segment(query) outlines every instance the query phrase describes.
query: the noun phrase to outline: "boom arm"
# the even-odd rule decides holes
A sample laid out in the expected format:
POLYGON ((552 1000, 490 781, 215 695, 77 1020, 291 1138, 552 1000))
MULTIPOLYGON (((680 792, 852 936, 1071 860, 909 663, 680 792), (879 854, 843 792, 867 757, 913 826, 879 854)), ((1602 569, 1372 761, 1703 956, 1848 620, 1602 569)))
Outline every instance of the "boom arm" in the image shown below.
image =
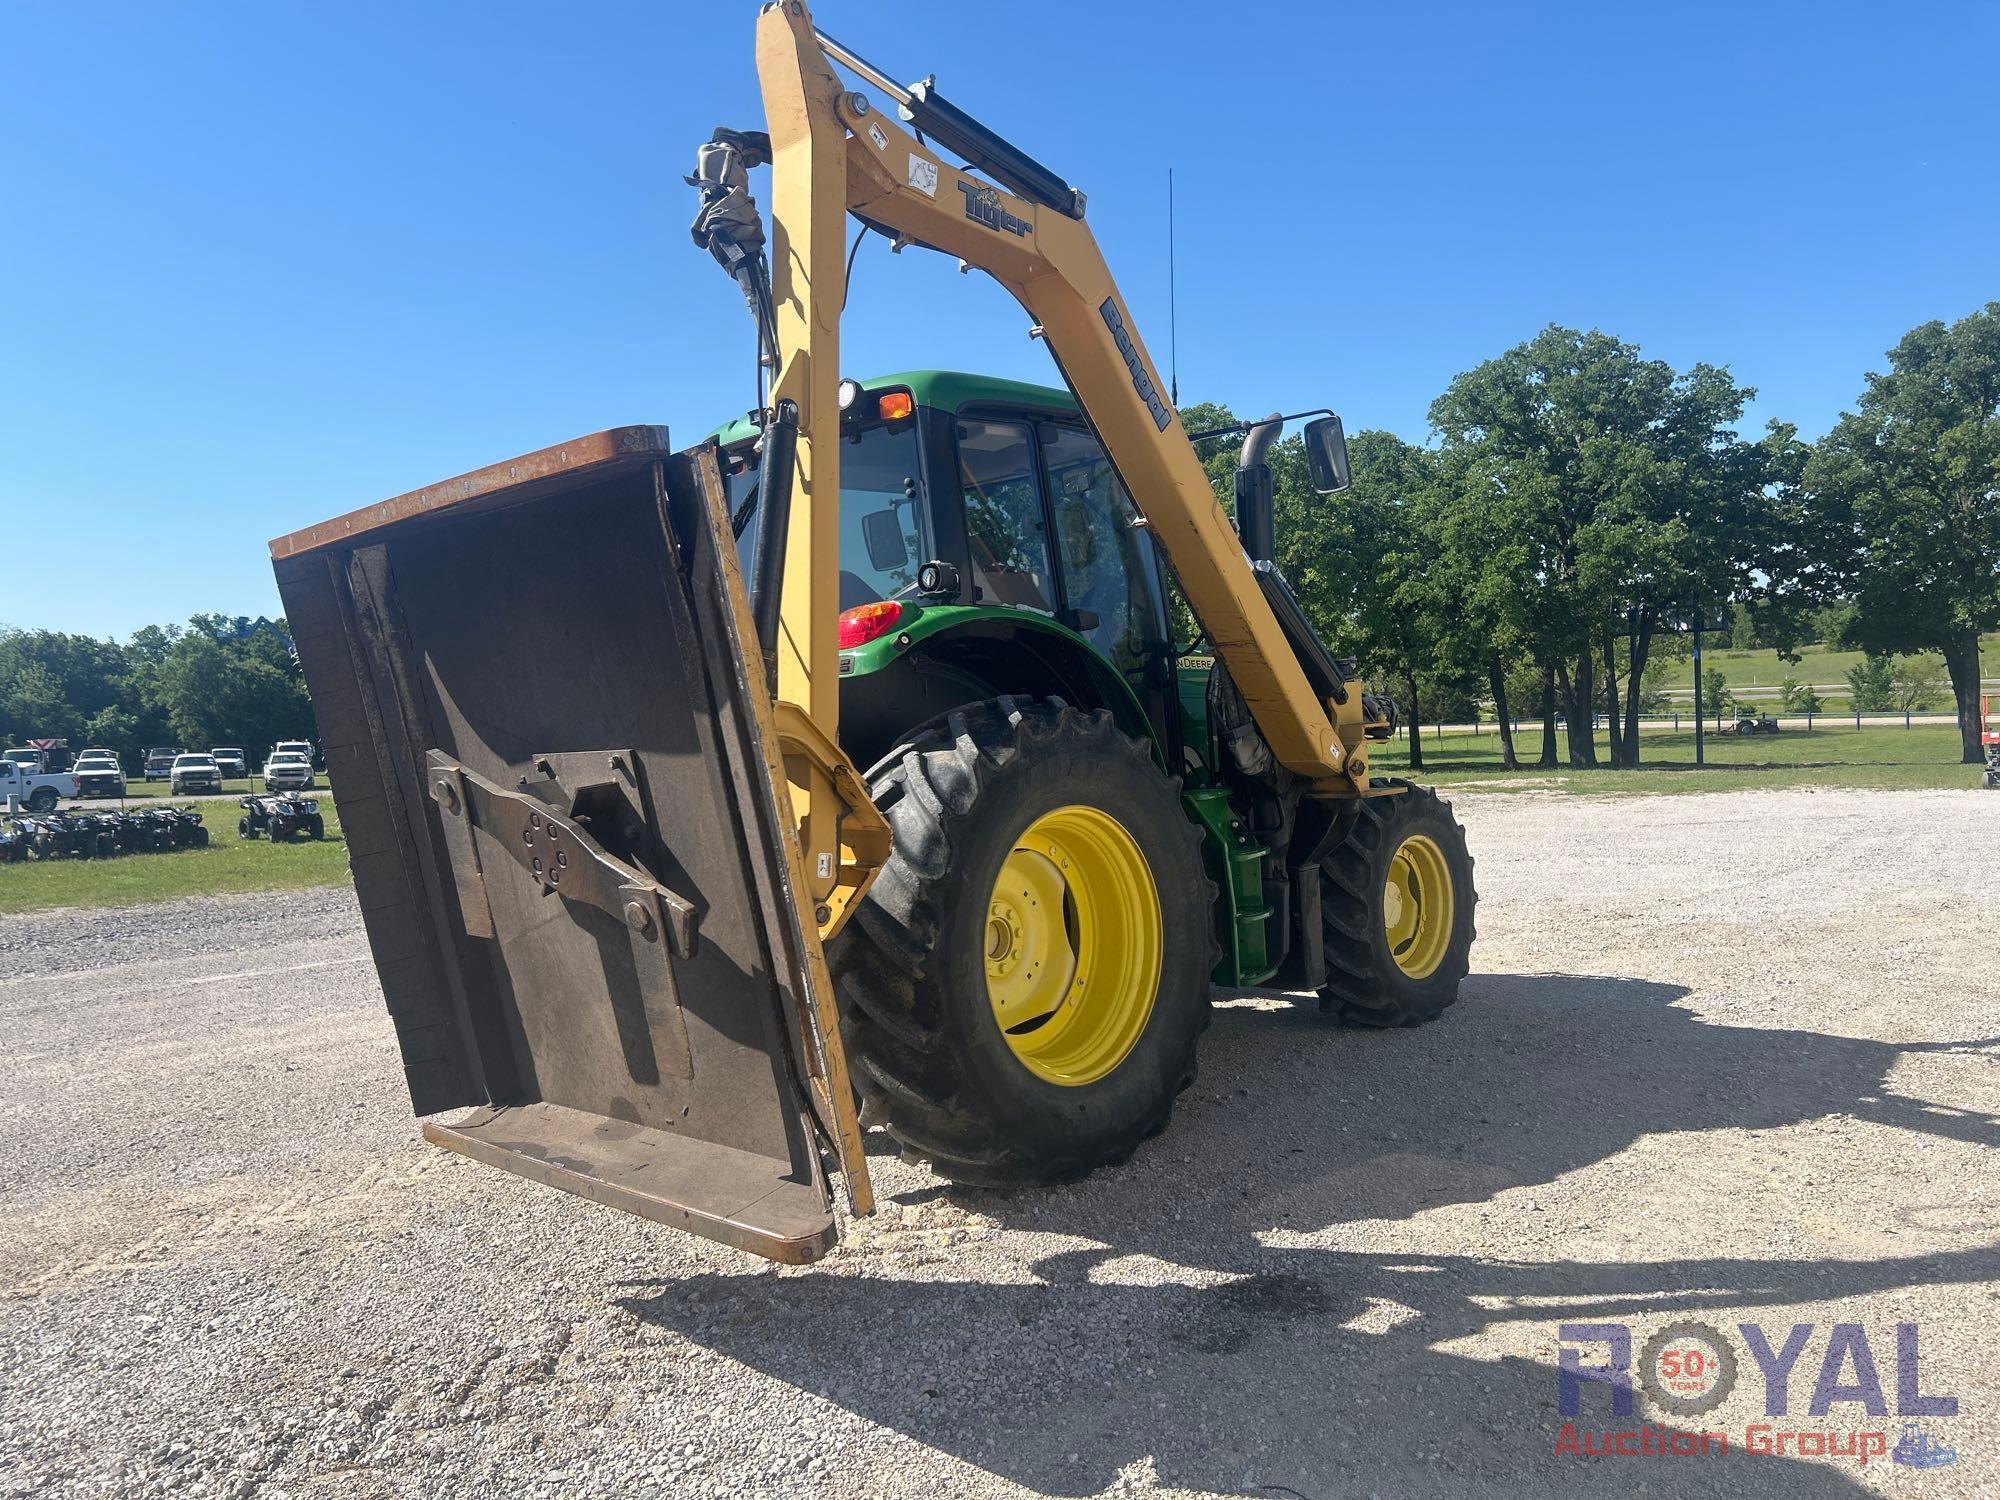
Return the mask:
POLYGON ((839 81, 802 0, 777 0, 759 17, 758 60, 773 151, 773 295, 777 310, 779 373, 772 398, 797 401, 800 412, 797 483, 788 544, 778 691, 831 731, 837 714, 837 653, 834 642, 838 483, 837 349, 844 280, 841 254, 846 213, 984 270, 1017 297, 1037 324, 1143 517, 1165 548, 1189 601, 1279 761, 1326 795, 1356 794, 1368 786, 1360 684, 1330 700, 1315 694, 1171 406, 1081 210, 1081 195, 1045 194, 1047 204, 1001 190, 950 164, 839 81))

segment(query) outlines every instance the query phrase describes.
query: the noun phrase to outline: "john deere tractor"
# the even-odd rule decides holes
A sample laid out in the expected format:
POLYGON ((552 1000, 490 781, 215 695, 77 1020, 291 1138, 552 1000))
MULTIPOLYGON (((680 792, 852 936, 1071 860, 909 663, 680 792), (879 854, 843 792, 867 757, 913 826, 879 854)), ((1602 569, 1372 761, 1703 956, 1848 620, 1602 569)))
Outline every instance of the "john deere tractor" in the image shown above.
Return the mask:
MULTIPOLYGON (((1373 796, 1312 798, 1306 781, 1276 764, 1232 683, 1199 641, 1175 642, 1162 552, 1073 395, 1065 390, 935 370, 841 384, 838 644, 841 741, 894 832, 894 853, 854 917, 828 947, 850 1065, 874 1119, 952 1176, 986 1183, 1072 1176, 1123 1156, 1164 1125, 1175 1095, 1191 1080, 1212 986, 1271 986, 1315 997, 1344 1020, 1377 1027, 1433 1020, 1456 998, 1472 935, 1471 867, 1461 832, 1434 793, 1402 782, 1372 782, 1373 796)), ((1273 420, 1247 427, 1235 495, 1244 539, 1269 566, 1273 420)), ((744 568, 755 558, 761 431, 747 419, 718 433, 744 568)), ((1299 626, 1323 682, 1359 689, 1353 664, 1335 661, 1299 626)), ((1371 702, 1368 727, 1386 737, 1393 709, 1371 702)), ((1326 456, 1329 486, 1345 483, 1338 450, 1326 456)))
MULTIPOLYGON (((697 156, 695 239, 737 283, 754 318, 761 381, 753 415, 677 452, 661 427, 613 428, 376 504, 271 544, 417 1112, 472 1108, 426 1137, 509 1170, 784 1260, 811 1260, 835 1241, 830 1167, 857 1215, 872 1209, 863 1118, 952 1177, 979 1182, 1054 1181, 1121 1160, 1157 1131, 1192 1077, 1213 985, 1277 987, 1362 1026, 1431 1021, 1457 998, 1474 932, 1472 865, 1451 811, 1427 789, 1370 775, 1369 752, 1394 731, 1394 711, 1320 641, 1274 559, 1270 451, 1290 417, 1245 426, 1232 513, 1220 505, 1084 220, 1085 195, 922 83, 904 86, 815 28, 801 0, 776 0, 757 21, 767 131, 718 130, 697 156), (842 380, 839 347, 848 221, 989 272, 1024 305, 1066 389, 938 371, 842 380), (1170 587, 1199 623, 1195 639, 1173 638, 1170 587), (839 77, 836 64, 895 103, 894 119, 839 77), (770 240, 750 173, 770 166, 770 240)), ((1299 413, 1313 485, 1336 505, 1349 477, 1339 417, 1299 413)))

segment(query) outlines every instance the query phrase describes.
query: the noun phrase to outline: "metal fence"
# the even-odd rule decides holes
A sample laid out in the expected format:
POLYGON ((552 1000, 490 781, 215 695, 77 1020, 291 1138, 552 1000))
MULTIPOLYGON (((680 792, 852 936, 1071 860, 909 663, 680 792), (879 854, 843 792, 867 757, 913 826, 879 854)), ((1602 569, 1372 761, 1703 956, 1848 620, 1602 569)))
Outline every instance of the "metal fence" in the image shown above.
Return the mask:
MULTIPOLYGON (((1906 729, 1933 725, 1955 727, 1958 721, 1955 712, 1934 710, 1878 713, 1863 711, 1738 715, 1702 716, 1707 732, 1734 736, 1739 718, 1774 719, 1779 725, 1805 729, 1898 727, 1906 729)), ((1423 726, 1427 740, 1441 738, 1446 734, 1497 734, 1497 719, 1428 723, 1423 726)), ((1641 730, 1693 733, 1696 724, 1692 713, 1647 713, 1639 716, 1641 730)), ((1543 722, 1540 717, 1510 716, 1514 734, 1540 734, 1543 722)), ((1607 715, 1593 715, 1592 731, 1608 729, 1607 715)), ((1564 717, 1557 716, 1558 730, 1565 728, 1564 717)))

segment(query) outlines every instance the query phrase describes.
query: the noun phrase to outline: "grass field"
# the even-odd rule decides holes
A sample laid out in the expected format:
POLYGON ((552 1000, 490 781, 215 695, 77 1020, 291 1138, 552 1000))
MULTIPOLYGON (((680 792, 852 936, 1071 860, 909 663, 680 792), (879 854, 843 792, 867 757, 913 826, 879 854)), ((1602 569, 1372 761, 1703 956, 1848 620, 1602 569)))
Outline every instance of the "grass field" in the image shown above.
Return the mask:
MULTIPOLYGON (((1846 673, 1864 659, 1860 651, 1830 651, 1815 645, 1803 648, 1799 663, 1782 662, 1774 650, 1704 650, 1704 667, 1722 670, 1732 691, 1779 688, 1787 676, 1807 685, 1819 684, 1823 693, 1828 684, 1839 689, 1839 701, 1845 702, 1846 673)), ((1668 691, 1692 691, 1693 667, 1691 655, 1670 660, 1662 657, 1663 685, 1668 691)), ((2000 676, 2000 632, 1983 636, 1981 646, 1982 676, 2000 676)), ((1927 654, 1919 658, 1943 674, 1943 658, 1927 654)), ((1935 707, 1950 708, 1951 700, 1947 690, 1935 707)))
POLYGON ((242 840, 236 834, 238 808, 227 802, 197 803, 213 839, 208 848, 158 854, 126 854, 107 860, 61 860, 0 865, 0 915, 70 906, 124 906, 221 893, 286 890, 341 884, 348 880, 347 856, 332 798, 322 795, 318 804, 328 826, 325 841, 273 844, 264 839, 242 840))
MULTIPOLYGON (((1948 725, 1851 728, 1786 729, 1776 736, 1707 735, 1704 767, 1695 767, 1693 731, 1649 730, 1641 735, 1641 766, 1634 770, 1586 769, 1502 769, 1496 731, 1427 733, 1423 745, 1424 768, 1416 778, 1439 786, 1474 785, 1497 790, 1547 790, 1598 794, 1677 793, 1822 786, 1917 789, 1979 788, 1980 768, 1958 764, 1959 742, 1955 727, 1948 725)), ((1374 752, 1372 767, 1382 774, 1404 774, 1408 763, 1407 742, 1401 739, 1374 752)), ((1516 734, 1517 753, 1528 762, 1540 755, 1539 726, 1516 734)), ((1608 738, 1601 730, 1597 739, 1599 756, 1608 760, 1608 738)))
MULTIPOLYGON (((1438 786, 1601 795, 1699 792, 1822 786, 1913 789, 1977 789, 1980 769, 1958 764, 1958 736, 1951 725, 1852 728, 1833 723, 1810 731, 1788 728, 1773 737, 1706 736, 1706 767, 1695 768, 1693 732, 1649 727, 1642 734, 1641 766, 1638 770, 1501 769, 1498 737, 1494 730, 1426 732, 1421 780, 1438 786)), ((134 905, 207 894, 286 890, 343 884, 349 877, 334 801, 322 791, 319 800, 329 828, 325 842, 279 845, 237 838, 235 804, 223 800, 198 803, 214 839, 209 848, 168 854, 0 866, 0 915, 71 906, 134 905)), ((1371 761, 1379 775, 1405 775, 1408 743, 1401 739, 1376 750, 1371 761)), ((1539 728, 1527 726, 1517 737, 1517 750, 1529 761, 1539 754, 1539 728)), ((133 799, 164 796, 164 783, 132 783, 133 799)), ((1599 753, 1608 759, 1608 740, 1599 732, 1599 753)))
MULTIPOLYGON (((144 798, 164 798, 170 795, 168 782, 164 779, 154 782, 147 782, 135 776, 128 778, 126 795, 129 801, 144 798)), ((225 794, 236 796, 265 793, 261 778, 232 778, 224 781, 223 790, 225 794)), ((323 772, 316 775, 315 791, 324 796, 326 790, 326 779, 323 772)), ((115 799, 105 799, 104 805, 116 806, 115 799)))

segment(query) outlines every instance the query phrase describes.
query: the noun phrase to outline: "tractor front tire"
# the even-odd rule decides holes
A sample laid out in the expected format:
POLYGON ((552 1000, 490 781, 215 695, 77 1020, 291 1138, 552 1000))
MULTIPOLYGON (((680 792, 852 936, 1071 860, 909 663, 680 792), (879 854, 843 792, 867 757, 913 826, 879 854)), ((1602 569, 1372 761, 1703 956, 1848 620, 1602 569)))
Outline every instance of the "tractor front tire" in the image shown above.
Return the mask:
POLYGON ((1385 781, 1403 788, 1401 794, 1362 799, 1346 839, 1322 862, 1322 906, 1328 978, 1320 992, 1323 1003, 1350 1024, 1376 1027, 1415 1026, 1434 1020, 1458 999, 1475 931, 1474 865, 1451 809, 1431 789, 1400 781, 1385 781))
POLYGON ((1082 713, 1055 699, 1001 698, 956 710, 916 732, 869 772, 871 795, 893 828, 893 855, 829 951, 848 1059, 866 1118, 947 1177, 990 1185, 1073 1180, 1123 1159, 1166 1125, 1175 1098, 1195 1077, 1197 1039, 1208 1024, 1214 890, 1201 867, 1199 831, 1181 809, 1177 782, 1156 767, 1147 745, 1120 732, 1107 712, 1082 713))

